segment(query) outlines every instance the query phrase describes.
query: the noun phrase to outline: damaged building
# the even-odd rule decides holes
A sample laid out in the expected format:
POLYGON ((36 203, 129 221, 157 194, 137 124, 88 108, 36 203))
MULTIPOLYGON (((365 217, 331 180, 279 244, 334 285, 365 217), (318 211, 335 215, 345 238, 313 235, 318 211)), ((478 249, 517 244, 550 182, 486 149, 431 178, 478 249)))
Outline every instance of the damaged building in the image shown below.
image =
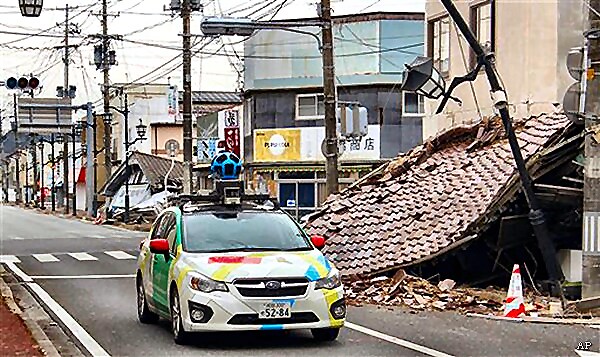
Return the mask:
MULTIPOLYGON (((493 117, 472 125, 463 125, 443 132, 386 164, 338 194, 330 196, 321 209, 309 217, 306 223, 307 233, 325 236, 327 242, 323 252, 338 266, 345 277, 366 277, 386 273, 390 275, 401 268, 412 274, 435 280, 449 278, 473 285, 507 285, 513 264, 522 264, 525 268, 524 281, 543 280, 547 277, 543 260, 528 218, 529 209, 521 189, 521 183, 500 117, 493 117)), ((583 130, 561 114, 554 113, 513 120, 518 141, 556 246, 559 251, 581 249, 582 167, 583 130)), ((568 280, 575 274, 562 268, 568 280)))

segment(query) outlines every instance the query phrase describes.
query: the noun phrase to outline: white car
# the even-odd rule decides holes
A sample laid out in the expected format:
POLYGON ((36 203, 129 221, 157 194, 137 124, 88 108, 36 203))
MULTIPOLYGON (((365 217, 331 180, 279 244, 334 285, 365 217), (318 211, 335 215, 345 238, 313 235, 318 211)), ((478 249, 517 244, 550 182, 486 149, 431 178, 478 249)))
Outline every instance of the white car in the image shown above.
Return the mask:
POLYGON ((148 238, 142 242, 137 264, 137 304, 139 322, 154 323, 161 317, 171 320, 174 338, 177 343, 185 343, 191 332, 210 331, 310 329, 315 339, 325 341, 335 340, 345 322, 346 310, 343 288, 338 271, 319 250, 324 244, 324 238, 317 236, 309 237, 291 217, 280 209, 255 205, 245 205, 234 208, 212 204, 197 206, 189 211, 171 207, 162 212, 154 223, 148 238))

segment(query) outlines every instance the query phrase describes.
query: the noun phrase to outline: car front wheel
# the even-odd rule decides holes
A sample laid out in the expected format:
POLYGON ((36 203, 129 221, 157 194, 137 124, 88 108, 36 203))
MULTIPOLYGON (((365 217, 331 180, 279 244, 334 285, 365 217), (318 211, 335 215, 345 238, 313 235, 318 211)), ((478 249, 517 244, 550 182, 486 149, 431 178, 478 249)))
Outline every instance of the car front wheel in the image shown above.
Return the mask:
POLYGON ((333 341, 338 337, 340 328, 321 328, 317 329, 311 329, 311 333, 312 333, 314 339, 320 342, 324 342, 333 341))
POLYGON ((143 286, 143 282, 141 276, 136 279, 137 301, 137 308, 138 320, 142 323, 146 324, 155 323, 159 320, 159 316, 151 311, 149 309, 146 299, 145 291, 143 286))
POLYGON ((181 307, 177 290, 173 289, 171 296, 170 308, 171 314, 172 329, 174 337, 174 341, 178 344, 184 344, 188 341, 189 333, 185 331, 183 327, 183 323, 181 315, 181 307))

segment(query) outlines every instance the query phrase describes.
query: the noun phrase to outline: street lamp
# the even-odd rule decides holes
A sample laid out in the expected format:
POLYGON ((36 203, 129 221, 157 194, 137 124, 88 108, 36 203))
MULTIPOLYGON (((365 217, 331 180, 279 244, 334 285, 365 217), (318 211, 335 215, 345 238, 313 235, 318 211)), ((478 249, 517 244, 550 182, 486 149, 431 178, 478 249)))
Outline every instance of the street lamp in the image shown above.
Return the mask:
MULTIPOLYGON (((137 136, 133 141, 129 142, 129 115, 128 94, 124 92, 124 109, 117 108, 113 106, 109 106, 109 108, 114 110, 123 115, 124 119, 124 132, 125 138, 124 142, 125 150, 125 173, 126 177, 125 182, 125 210, 123 222, 127 223, 129 219, 129 169, 130 171, 128 156, 129 158, 129 148, 138 141, 145 140, 146 130, 147 132, 147 126, 143 124, 141 117, 139 120, 139 124, 135 126, 136 130, 137 136)), ((105 120, 106 122, 106 115, 105 120)))
POLYGON ((422 57, 418 57, 410 64, 405 64, 406 70, 401 88, 406 91, 414 92, 420 95, 430 98, 437 99, 445 93, 445 81, 433 64, 432 58, 422 57))
POLYGON ((209 17, 202 19, 201 28, 204 36, 232 35, 249 36, 256 30, 271 29, 306 34, 312 36, 317 40, 322 57, 323 66, 323 88, 325 112, 325 130, 324 151, 326 162, 326 187, 327 195, 337 193, 339 189, 338 155, 338 147, 339 143, 336 131, 336 99, 333 48, 331 9, 328 1, 322 0, 320 11, 320 21, 291 21, 287 22, 267 21, 256 21, 244 18, 219 18, 209 17), (298 27, 316 27, 321 28, 323 42, 318 35, 308 31, 299 30, 298 27))
POLYGON ((419 91, 424 95, 430 98, 439 98, 443 93, 443 99, 438 108, 437 113, 442 111, 454 88, 463 82, 475 80, 481 68, 484 68, 490 87, 494 106, 499 112, 504 126, 530 211, 529 218, 532 227, 545 263, 546 269, 551 282, 557 290, 552 291, 562 297, 561 281, 565 278, 556 259, 555 247, 550 235, 539 201, 533 189, 533 182, 527 170, 512 124, 508 108, 508 103, 505 91, 502 87, 496 71, 494 54, 483 49, 460 13, 451 0, 440 0, 477 57, 477 64, 471 71, 464 76, 454 78, 448 90, 444 91, 436 77, 440 73, 432 68, 430 59, 418 60, 408 67, 404 75, 403 89, 419 91))
POLYGON ((41 13, 43 6, 43 0, 19 0, 19 6, 21 13, 22 17, 39 17, 41 13))

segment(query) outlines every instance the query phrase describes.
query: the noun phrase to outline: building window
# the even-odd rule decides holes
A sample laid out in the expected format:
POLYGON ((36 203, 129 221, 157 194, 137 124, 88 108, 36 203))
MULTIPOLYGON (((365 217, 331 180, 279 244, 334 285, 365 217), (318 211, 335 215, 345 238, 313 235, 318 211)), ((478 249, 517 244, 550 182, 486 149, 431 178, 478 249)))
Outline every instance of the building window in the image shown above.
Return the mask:
MULTIPOLYGON (((491 51, 495 51, 494 30, 495 25, 494 16, 494 0, 488 0, 471 7, 470 16, 471 28, 477 39, 484 49, 491 51)), ((476 65, 476 57, 473 51, 471 51, 470 58, 472 67, 476 65)))
POLYGON ((296 98, 296 119, 299 120, 321 119, 324 118, 325 111, 324 108, 324 94, 299 94, 296 98))
POLYGON ((435 67, 439 70, 442 75, 446 76, 449 74, 450 64, 450 20, 448 16, 445 16, 428 22, 428 36, 429 40, 428 47, 428 56, 433 59, 435 67))
POLYGON ((421 116, 425 113, 424 102, 424 97, 412 92, 403 92, 402 115, 405 116, 421 116))

